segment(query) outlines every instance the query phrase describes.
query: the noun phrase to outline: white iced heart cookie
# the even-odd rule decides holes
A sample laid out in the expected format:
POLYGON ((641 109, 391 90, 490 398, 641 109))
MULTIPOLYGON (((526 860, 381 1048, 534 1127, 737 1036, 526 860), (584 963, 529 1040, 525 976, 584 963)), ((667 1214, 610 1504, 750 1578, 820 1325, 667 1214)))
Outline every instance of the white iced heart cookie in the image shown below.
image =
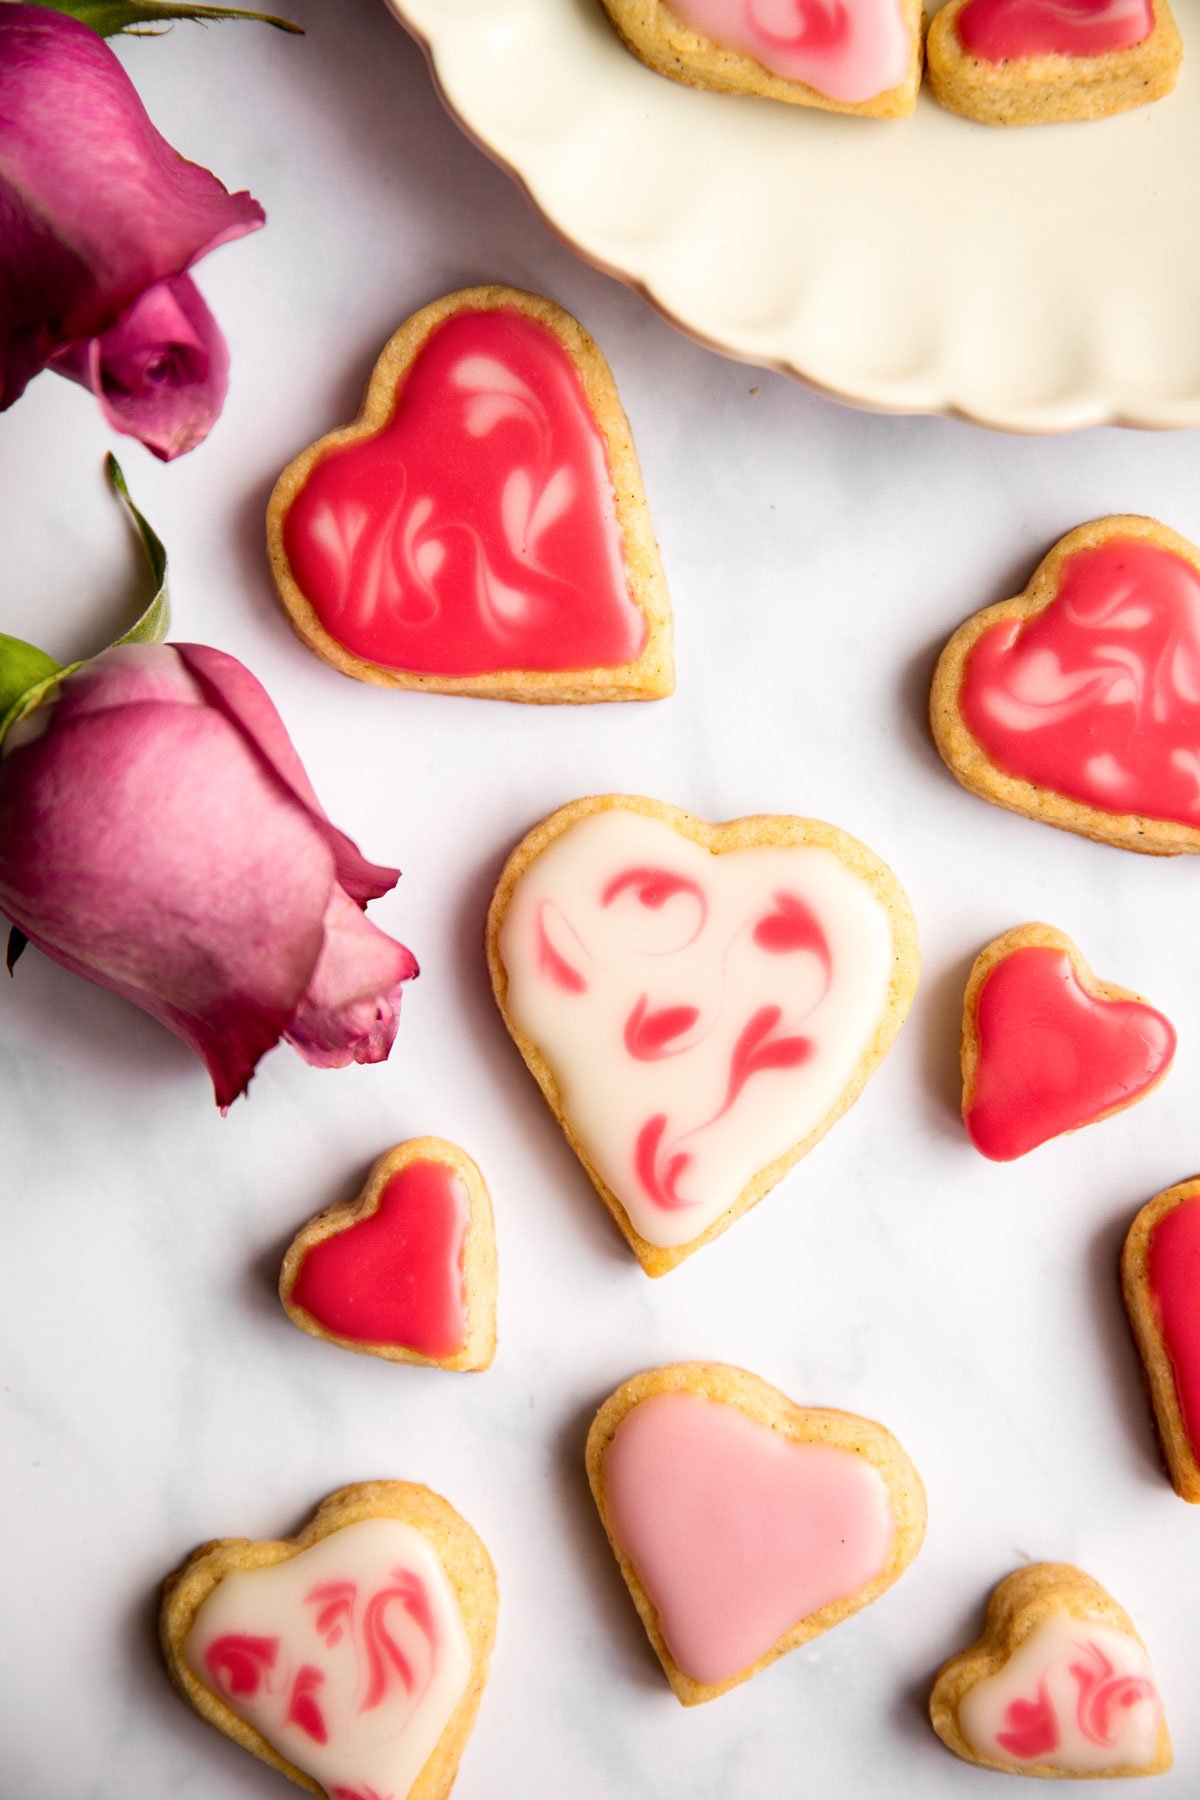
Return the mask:
POLYGON ((649 1275, 664 1274, 758 1201, 852 1103, 894 1039, 912 1000, 919 964, 915 924, 905 895, 889 869, 867 848, 830 824, 784 816, 761 816, 714 826, 658 801, 611 795, 576 801, 545 820, 512 852, 488 914, 488 955, 496 997, 513 1037, 606 1205, 649 1275))
POLYGON ((991 1595, 983 1637, 973 1646, 950 1660, 939 1673, 929 1703, 934 1730, 957 1755, 988 1768, 1045 1777, 1123 1777, 1161 1773, 1171 1766, 1172 1752, 1161 1700, 1146 1650, 1125 1610, 1088 1574, 1070 1565, 1038 1563, 1019 1570, 1000 1583, 991 1595))
POLYGON ((495 1630, 497 1599, 494 1573, 483 1543, 447 1502, 426 1488, 399 1482, 357 1483, 330 1496, 296 1538, 278 1541, 225 1540, 202 1547, 165 1583, 161 1620, 162 1647, 172 1681, 200 1716, 304 1788, 329 1800, 441 1800, 450 1792, 481 1696, 495 1630))

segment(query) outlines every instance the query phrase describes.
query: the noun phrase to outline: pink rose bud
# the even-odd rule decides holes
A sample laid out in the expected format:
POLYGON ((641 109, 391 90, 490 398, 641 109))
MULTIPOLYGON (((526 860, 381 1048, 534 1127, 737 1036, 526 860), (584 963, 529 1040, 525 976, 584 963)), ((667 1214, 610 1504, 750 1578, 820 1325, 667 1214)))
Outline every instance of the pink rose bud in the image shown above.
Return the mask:
POLYGON ((365 903, 394 887, 399 871, 369 863, 323 813, 276 709, 256 679, 235 658, 199 645, 131 644, 108 650, 65 679, 58 691, 10 731, 0 763, 0 907, 33 944, 71 970, 128 998, 180 1036, 207 1063, 222 1110, 245 1091, 259 1058, 284 1037, 310 1062, 325 1067, 386 1060, 397 1028, 402 983, 418 973, 413 955, 364 918, 365 903))
POLYGON ((0 18, 0 410, 11 405, 37 373, 47 366, 93 389, 114 429, 137 437, 166 461, 201 443, 220 413, 229 363, 223 336, 185 271, 215 247, 260 228, 266 215, 248 193, 230 194, 210 172, 181 158, 154 128, 119 60, 96 33, 70 17, 32 4, 2 3, 0 18))

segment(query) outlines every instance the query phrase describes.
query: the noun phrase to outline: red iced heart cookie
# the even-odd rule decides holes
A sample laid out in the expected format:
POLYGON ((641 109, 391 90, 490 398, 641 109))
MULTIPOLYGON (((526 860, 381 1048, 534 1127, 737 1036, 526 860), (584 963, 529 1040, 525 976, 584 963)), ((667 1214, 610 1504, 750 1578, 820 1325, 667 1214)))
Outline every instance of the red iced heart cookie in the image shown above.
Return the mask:
POLYGON ((1188 1180, 1166 1191, 1141 1208, 1126 1238, 1122 1258, 1122 1283, 1126 1307, 1144 1366, 1166 1464, 1176 1491, 1187 1501, 1200 1503, 1200 1179, 1188 1180))
POLYGON ((1175 1053, 1175 1031, 1166 1017, 1132 992, 1096 981, 1076 946, 1065 934, 1040 923, 1011 929, 982 950, 972 969, 965 994, 962 1045, 964 1123, 975 1147, 992 1160, 1010 1161, 1054 1137, 1098 1121, 1144 1097, 1166 1075, 1175 1053))
POLYGON ((872 1422, 836 1410, 801 1408, 761 1379, 743 1370, 716 1364, 680 1364, 649 1371, 624 1384, 600 1409, 588 1435, 587 1466, 593 1496, 632 1597, 676 1695, 687 1706, 712 1699, 877 1598, 906 1568, 920 1548, 925 1526, 925 1493, 916 1470, 890 1432, 872 1422))
POLYGON ((360 1197, 316 1215, 297 1235, 286 1254, 280 1278, 280 1298, 290 1318, 306 1332, 349 1349, 393 1360, 466 1371, 487 1368, 495 1352, 496 1251, 490 1199, 478 1167, 460 1149, 438 1138, 408 1140, 375 1163, 360 1197))
POLYGON ((979 612, 956 632, 939 659, 931 696, 931 724, 939 752, 964 786, 1003 807, 1120 847, 1156 854, 1200 851, 1200 550, 1153 520, 1125 515, 1081 526, 1061 540, 1039 566, 1023 595, 979 612))
POLYGON ((268 546, 277 586, 297 632, 317 653, 348 674, 380 684, 539 702, 657 698, 672 690, 669 605, 630 431, 610 371, 595 343, 573 318, 548 300, 503 286, 453 293, 418 312, 390 339, 377 364, 358 420, 313 444, 282 473, 268 508, 268 546))

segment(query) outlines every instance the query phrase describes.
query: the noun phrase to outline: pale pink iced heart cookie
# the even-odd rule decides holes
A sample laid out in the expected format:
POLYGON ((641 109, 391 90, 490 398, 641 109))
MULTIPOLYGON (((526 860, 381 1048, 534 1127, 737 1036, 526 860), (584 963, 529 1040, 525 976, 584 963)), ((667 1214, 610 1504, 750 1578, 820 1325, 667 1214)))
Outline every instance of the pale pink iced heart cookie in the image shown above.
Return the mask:
POLYGON ((398 330, 379 357, 358 420, 311 445, 281 474, 268 507, 268 547, 277 589, 298 635, 342 672, 382 685, 529 702, 577 702, 658 698, 673 690, 670 607, 630 430, 610 370, 594 341, 572 317, 546 298, 492 285, 451 294, 420 310, 398 330))
POLYGON ((592 1492, 624 1578, 676 1696, 687 1706, 711 1700, 871 1602, 901 1575, 920 1549, 925 1527, 925 1493, 915 1468, 891 1434, 874 1422, 835 1410, 800 1407, 758 1377, 738 1368, 697 1362, 651 1370, 624 1384, 599 1410, 588 1437, 587 1466, 592 1492))
POLYGON ((201 1717, 308 1791, 331 1800, 441 1800, 449 1793, 482 1696, 495 1631, 497 1592, 492 1564, 480 1539, 445 1500, 423 1487, 401 1482, 357 1483, 330 1496, 296 1537, 279 1541, 222 1540, 202 1547, 165 1583, 159 1630, 171 1681, 201 1717))
POLYGON ((990 1598, 983 1636, 975 1645, 951 1659, 940 1671, 931 1694, 930 1713, 935 1732, 958 1756, 988 1768, 1043 1777, 1127 1777, 1162 1773, 1172 1765, 1172 1749, 1160 1697, 1147 1652, 1127 1613, 1091 1576, 1070 1565, 1039 1563, 1020 1569, 999 1584, 990 1598))
POLYGON ((905 895, 891 872, 870 850, 830 824, 767 815, 714 826, 658 801, 611 795, 576 801, 545 820, 514 850, 498 883, 488 920, 488 954, 496 998, 515 1041, 602 1199, 649 1275, 664 1274, 757 1202, 855 1100, 898 1032, 915 991, 919 962, 915 925, 905 895))
POLYGON ((1161 855, 1200 851, 1200 549, 1152 519, 1112 515, 1069 532, 1045 557, 1021 595, 976 613, 953 635, 938 661, 931 692, 931 724, 938 751, 964 787, 1002 807, 1121 848, 1161 855))
POLYGON ((648 68, 686 85, 732 94, 751 94, 824 110, 890 118, 909 115, 914 109, 922 63, 922 8, 919 0, 602 0, 623 41, 648 68))

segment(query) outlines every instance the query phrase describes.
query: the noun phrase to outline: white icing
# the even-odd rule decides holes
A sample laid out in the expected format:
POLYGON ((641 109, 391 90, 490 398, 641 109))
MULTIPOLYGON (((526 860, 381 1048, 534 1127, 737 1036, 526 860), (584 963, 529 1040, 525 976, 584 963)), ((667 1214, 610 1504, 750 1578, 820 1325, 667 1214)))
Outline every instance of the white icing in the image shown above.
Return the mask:
POLYGON ((732 1204, 753 1176, 808 1135, 838 1101, 873 1038, 886 1006, 894 954, 889 914, 868 885, 828 849, 807 846, 750 848, 714 855, 655 818, 617 807, 587 816, 559 836, 527 869, 515 887, 500 937, 512 1022, 540 1047, 555 1075, 565 1112, 597 1170, 625 1207, 636 1230, 654 1245, 669 1247, 692 1241, 732 1204), (770 953, 754 937, 755 926, 774 911, 780 894, 797 898, 809 910, 828 944, 831 974, 813 947, 770 953), (687 890, 647 907, 631 887, 605 906, 604 892, 623 870, 661 869, 702 889, 703 901, 687 890), (656 1202, 639 1172, 638 1142, 650 1119, 665 1116, 652 1162, 676 1203, 656 1202), (754 1019, 770 1021, 752 1048, 754 1066, 727 1108, 736 1049, 754 1019), (629 1031, 654 1020, 677 1026, 649 1057, 635 1058, 626 1047, 629 1031), (564 987, 553 972, 564 964, 578 983, 564 987), (808 1044, 801 1060, 786 1065, 797 1039, 808 1044), (666 1009, 688 1009, 672 1021, 666 1009))
POLYGON ((1039 1624, 999 1672, 970 1690, 959 1706, 959 1721, 964 1735, 974 1750, 1016 1769, 1043 1763, 1071 1774, 1100 1774, 1119 1767, 1146 1768, 1154 1759, 1162 1710, 1147 1653, 1135 1639, 1099 1621, 1065 1615, 1051 1617, 1039 1624))
POLYGON ((460 1612, 445 1572, 429 1540, 412 1526, 391 1518, 372 1518, 347 1526, 280 1564, 228 1574, 199 1608, 183 1652, 194 1674, 262 1734, 279 1753, 322 1784, 334 1800, 404 1800, 445 1728, 471 1676, 471 1652, 460 1612), (219 1640, 246 1637, 276 1643, 270 1658, 251 1656, 236 1666, 251 1671, 255 1692, 234 1692, 230 1661, 217 1654, 212 1667, 205 1660, 219 1640), (305 1695, 317 1704, 319 1720, 304 1708, 305 1695), (301 1721, 291 1717, 298 1696, 301 1721))

